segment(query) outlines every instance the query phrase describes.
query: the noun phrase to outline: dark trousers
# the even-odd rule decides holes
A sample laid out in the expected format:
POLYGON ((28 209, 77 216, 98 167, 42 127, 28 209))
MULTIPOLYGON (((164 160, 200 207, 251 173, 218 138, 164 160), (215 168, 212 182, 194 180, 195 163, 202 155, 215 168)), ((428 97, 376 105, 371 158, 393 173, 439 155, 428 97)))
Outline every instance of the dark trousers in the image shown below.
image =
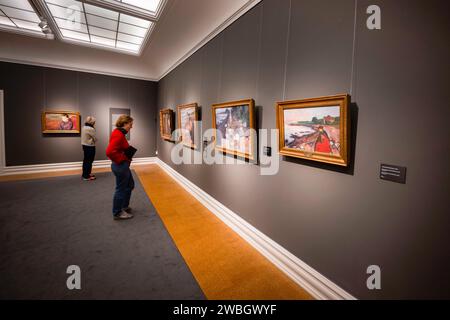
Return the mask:
POLYGON ((82 177, 85 178, 89 178, 90 175, 92 171, 92 165, 94 161, 95 157, 96 150, 95 146, 89 146, 83 145, 84 156, 83 163, 83 168, 82 177))
POLYGON ((113 204, 113 215, 118 215, 123 209, 128 208, 131 196, 132 191, 135 185, 133 177, 130 168, 130 162, 126 161, 120 164, 112 163, 111 168, 116 178, 116 187, 114 195, 113 204))

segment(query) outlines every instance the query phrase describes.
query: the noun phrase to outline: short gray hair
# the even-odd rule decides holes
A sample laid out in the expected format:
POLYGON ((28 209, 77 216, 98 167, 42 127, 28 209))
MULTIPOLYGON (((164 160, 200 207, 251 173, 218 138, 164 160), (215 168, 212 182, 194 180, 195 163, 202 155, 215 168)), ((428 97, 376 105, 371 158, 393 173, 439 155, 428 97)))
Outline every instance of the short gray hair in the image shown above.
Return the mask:
POLYGON ((85 121, 87 124, 94 125, 96 121, 95 117, 92 116, 88 116, 85 121))

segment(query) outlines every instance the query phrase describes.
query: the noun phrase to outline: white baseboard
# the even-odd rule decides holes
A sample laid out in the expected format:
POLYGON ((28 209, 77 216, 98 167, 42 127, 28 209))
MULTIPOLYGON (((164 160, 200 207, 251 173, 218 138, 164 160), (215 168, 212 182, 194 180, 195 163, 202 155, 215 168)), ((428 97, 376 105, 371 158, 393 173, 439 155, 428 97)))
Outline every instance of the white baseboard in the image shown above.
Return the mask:
POLYGON ((204 191, 180 174, 175 170, 158 158, 155 162, 181 185, 185 189, 220 219, 250 244, 283 272, 315 298, 321 300, 355 300, 356 298, 338 286, 295 256, 258 230, 204 191))
MULTIPOLYGON (((3 167, 1 171, 0 176, 6 176, 22 174, 28 174, 48 172, 63 171, 76 170, 82 168, 82 161, 78 162, 61 163, 45 164, 33 165, 15 166, 11 166, 3 167)), ((155 164, 157 157, 148 157, 146 158, 139 158, 133 159, 132 166, 138 165, 151 164, 155 164)), ((103 168, 108 167, 112 164, 110 160, 100 160, 98 161, 94 161, 93 168, 103 168)))

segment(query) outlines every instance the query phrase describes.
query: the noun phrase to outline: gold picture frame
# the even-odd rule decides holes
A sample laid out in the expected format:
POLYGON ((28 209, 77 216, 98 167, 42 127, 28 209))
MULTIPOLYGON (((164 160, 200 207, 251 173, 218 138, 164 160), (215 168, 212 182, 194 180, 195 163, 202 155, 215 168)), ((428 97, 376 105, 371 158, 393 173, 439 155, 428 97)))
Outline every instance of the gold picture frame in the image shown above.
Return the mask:
POLYGON ((197 133, 198 135, 198 129, 197 125, 199 117, 198 112, 199 108, 197 103, 188 104, 177 106, 177 127, 180 131, 180 136, 179 134, 178 141, 184 145, 193 149, 197 149, 197 145, 195 144, 196 138, 197 133))
POLYGON ((349 163, 350 126, 349 109, 350 97, 347 93, 338 95, 291 101, 278 102, 276 107, 277 121, 277 127, 279 131, 279 153, 286 156, 307 159, 347 167, 349 163))
POLYGON ((168 108, 166 109, 160 110, 160 130, 161 138, 165 140, 172 141, 173 141, 172 137, 172 133, 174 129, 174 112, 172 109, 168 108))
POLYGON ((212 125, 214 133, 213 136, 215 149, 223 153, 232 155, 251 160, 256 159, 256 148, 255 123, 255 104, 253 99, 242 100, 212 105, 212 125), (233 140, 228 138, 230 130, 234 132, 233 140), (235 148, 229 147, 234 144, 235 148), (216 133, 220 131, 220 136, 216 133))
POLYGON ((81 131, 81 117, 79 112, 67 111, 44 111, 41 115, 42 133, 47 134, 79 134, 81 131))

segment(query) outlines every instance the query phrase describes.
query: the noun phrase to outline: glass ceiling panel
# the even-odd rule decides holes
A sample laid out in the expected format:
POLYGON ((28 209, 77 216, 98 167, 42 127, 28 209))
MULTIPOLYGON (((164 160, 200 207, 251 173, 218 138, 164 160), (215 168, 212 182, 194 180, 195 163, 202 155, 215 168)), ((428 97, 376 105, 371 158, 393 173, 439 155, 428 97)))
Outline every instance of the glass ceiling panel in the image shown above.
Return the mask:
POLYGON ((82 3, 78 1, 74 0, 48 0, 47 3, 51 3, 57 5, 59 5, 63 7, 74 7, 70 9, 76 9, 77 6, 78 8, 78 10, 83 11, 82 8, 82 3))
POLYGON ((88 34, 86 33, 75 32, 73 31, 62 29, 61 32, 64 37, 68 39, 75 40, 81 40, 86 42, 90 42, 90 39, 88 34))
POLYGON ((33 11, 32 7, 31 6, 27 0, 1 0, 0 3, 3 5, 26 10, 33 11))
POLYGON ((108 38, 115 40, 117 35, 117 32, 91 26, 89 28, 89 32, 91 35, 95 35, 103 37, 108 38))
POLYGON ((95 36, 91 35, 91 42, 107 46, 111 47, 115 47, 115 40, 102 37, 95 36))
POLYGON ((110 19, 117 21, 119 13, 117 12, 102 8, 98 7, 88 4, 84 4, 85 11, 86 13, 110 19))
POLYGON ((85 33, 89 33, 88 32, 86 24, 82 23, 76 22, 69 20, 57 18, 55 18, 57 25, 60 29, 64 29, 76 31, 85 33))
POLYGON ((64 19, 69 21, 73 21, 75 23, 86 23, 85 16, 81 6, 65 7, 58 5, 49 4, 48 7, 53 17, 56 18, 64 19))
POLYGON ((128 35, 127 34, 119 33, 118 34, 117 39, 123 41, 128 42, 132 44, 140 45, 143 41, 144 38, 137 37, 128 35))
POLYGON ((31 34, 44 36, 44 34, 39 26, 39 24, 41 21, 36 13, 35 13, 28 0, 0 0, 0 12, 1 16, 0 21, 0 27, 3 26, 7 30, 12 30, 17 29, 31 34))
POLYGON ((146 34, 148 29, 146 28, 137 27, 132 25, 126 24, 121 22, 120 24, 119 22, 119 28, 118 30, 119 32, 140 37, 145 37, 146 34))
POLYGON ((135 7, 149 12, 150 13, 155 14, 162 0, 107 0, 108 2, 117 3, 121 3, 135 7))
POLYGON ((98 27, 110 30, 117 30, 117 26, 118 22, 117 20, 113 20, 89 14, 86 14, 87 19, 87 23, 89 27, 92 26, 98 27))
POLYGON ((124 42, 118 41, 117 42, 117 47, 126 50, 135 51, 139 50, 140 45, 136 45, 124 42))
POLYGON ((123 14, 121 14, 120 17, 120 22, 122 22, 137 26, 143 28, 149 28, 152 22, 138 18, 123 14))
POLYGON ((17 19, 11 18, 14 23, 20 28, 25 29, 32 30, 36 31, 41 32, 41 28, 35 22, 31 22, 17 19))
POLYGON ((1 14, 0 15, 0 25, 5 25, 15 27, 14 23, 8 18, 1 14))
POLYGON ((40 23, 40 20, 34 11, 33 12, 27 11, 21 9, 17 9, 6 6, 0 5, 0 9, 4 12, 5 15, 11 18, 15 18, 24 20, 27 21, 40 23))

